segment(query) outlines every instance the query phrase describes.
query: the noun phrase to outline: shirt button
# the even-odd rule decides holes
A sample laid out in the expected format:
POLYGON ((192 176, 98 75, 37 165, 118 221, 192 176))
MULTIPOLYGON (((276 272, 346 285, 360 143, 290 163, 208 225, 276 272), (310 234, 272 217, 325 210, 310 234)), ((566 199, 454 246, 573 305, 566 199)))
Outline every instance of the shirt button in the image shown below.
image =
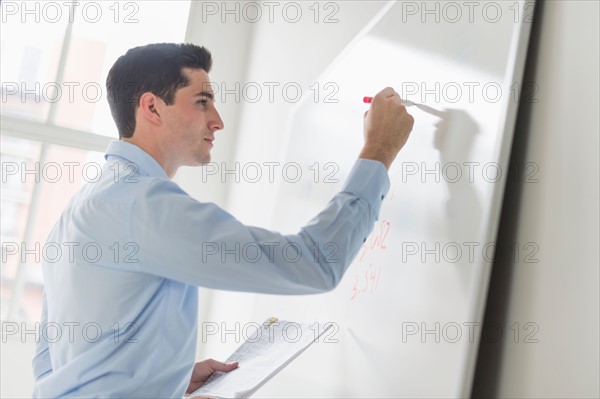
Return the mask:
POLYGON ((384 195, 382 195, 381 198, 382 201, 384 199, 384 195))
POLYGON ((364 244, 366 242, 366 238, 364 238, 363 241, 364 244))

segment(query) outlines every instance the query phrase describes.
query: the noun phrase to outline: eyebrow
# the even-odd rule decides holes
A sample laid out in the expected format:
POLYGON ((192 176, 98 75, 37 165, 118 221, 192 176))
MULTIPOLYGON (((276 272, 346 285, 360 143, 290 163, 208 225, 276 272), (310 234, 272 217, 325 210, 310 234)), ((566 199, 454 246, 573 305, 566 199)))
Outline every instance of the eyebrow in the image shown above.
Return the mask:
POLYGON ((201 97, 206 97, 213 101, 214 101, 214 94, 209 92, 203 91, 195 94, 194 95, 194 96, 201 97))

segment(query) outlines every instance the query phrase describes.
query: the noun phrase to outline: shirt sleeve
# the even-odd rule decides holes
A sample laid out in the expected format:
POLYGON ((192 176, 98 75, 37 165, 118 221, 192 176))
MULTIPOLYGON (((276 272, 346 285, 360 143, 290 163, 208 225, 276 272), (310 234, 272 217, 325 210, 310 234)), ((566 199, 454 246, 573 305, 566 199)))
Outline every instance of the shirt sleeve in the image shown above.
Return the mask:
MULTIPOLYGON (((37 344, 34 357, 32 361, 33 374, 35 383, 43 377, 53 372, 49 352, 48 343, 40 333, 37 344)), ((43 297, 42 312, 40 326, 40 330, 44 329, 47 322, 47 302, 45 293, 44 291, 43 297)))
POLYGON ((379 213, 381 203, 390 188, 386 168, 378 161, 360 159, 355 163, 343 188, 328 204, 325 208, 296 234, 285 235, 258 227, 246 226, 215 204, 199 202, 189 196, 174 183, 164 179, 155 180, 133 206, 131 224, 132 238, 139 248, 139 261, 131 266, 136 270, 195 285, 218 289, 278 294, 304 294, 328 291, 336 286, 371 231, 379 213))

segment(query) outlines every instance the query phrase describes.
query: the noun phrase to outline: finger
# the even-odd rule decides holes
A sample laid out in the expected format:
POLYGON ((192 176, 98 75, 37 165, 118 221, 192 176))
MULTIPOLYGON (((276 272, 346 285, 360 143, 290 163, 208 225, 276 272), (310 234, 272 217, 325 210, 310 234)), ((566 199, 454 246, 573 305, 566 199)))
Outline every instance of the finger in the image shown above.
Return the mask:
POLYGON ((238 367, 239 363, 238 362, 228 363, 219 362, 219 361, 212 359, 208 359, 207 361, 206 359, 206 364, 214 371, 220 371, 227 372, 232 370, 238 367))
POLYGON ((386 98, 391 97, 397 94, 394 89, 390 87, 386 87, 378 93, 376 95, 373 100, 374 101, 377 97, 386 98))
POLYGON ((185 393, 187 395, 191 394, 203 385, 203 382, 196 382, 194 383, 190 383, 185 393))
POLYGON ((219 371, 223 371, 228 372, 233 370, 239 367, 239 362, 233 362, 231 363, 224 363, 224 369, 219 371))

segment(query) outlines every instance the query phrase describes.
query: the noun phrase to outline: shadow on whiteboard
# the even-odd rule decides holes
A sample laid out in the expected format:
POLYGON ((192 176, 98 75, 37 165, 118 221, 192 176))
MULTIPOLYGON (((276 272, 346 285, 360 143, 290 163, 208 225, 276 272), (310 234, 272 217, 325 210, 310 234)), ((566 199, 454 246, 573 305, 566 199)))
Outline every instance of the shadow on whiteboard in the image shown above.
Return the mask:
POLYGON ((439 122, 435 126, 433 146, 440 152, 440 162, 446 169, 444 179, 450 196, 446 204, 446 211, 449 218, 456 219, 460 215, 469 214, 471 218, 466 218, 451 225, 452 229, 451 236, 458 239, 469 239, 469 234, 477 230, 481 218, 482 206, 470 178, 463 178, 462 174, 466 172, 464 167, 457 164, 453 172, 451 166, 455 160, 469 159, 480 127, 468 113, 460 109, 447 109, 441 113, 439 122))

